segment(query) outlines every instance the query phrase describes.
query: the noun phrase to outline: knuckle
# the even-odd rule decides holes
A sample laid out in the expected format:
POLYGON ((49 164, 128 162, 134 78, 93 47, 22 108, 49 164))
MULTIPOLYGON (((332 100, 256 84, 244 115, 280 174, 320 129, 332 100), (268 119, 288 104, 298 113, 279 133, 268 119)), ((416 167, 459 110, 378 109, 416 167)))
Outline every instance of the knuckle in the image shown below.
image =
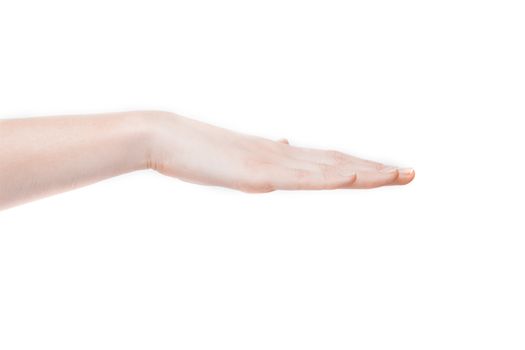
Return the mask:
POLYGON ((334 150, 330 150, 328 151, 327 151, 329 158, 330 158, 337 162, 342 162, 346 159, 346 155, 343 153, 339 151, 334 150))

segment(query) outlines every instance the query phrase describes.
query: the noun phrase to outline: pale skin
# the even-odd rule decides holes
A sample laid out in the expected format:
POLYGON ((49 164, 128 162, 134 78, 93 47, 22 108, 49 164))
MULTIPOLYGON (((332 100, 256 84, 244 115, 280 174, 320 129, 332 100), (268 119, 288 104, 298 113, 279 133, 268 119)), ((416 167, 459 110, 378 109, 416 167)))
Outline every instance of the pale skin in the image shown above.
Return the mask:
POLYGON ((359 158, 336 151, 296 147, 284 139, 276 141, 239 133, 166 112, 158 111, 136 111, 90 115, 44 117, 0 120, 0 210, 46 196, 62 192, 132 171, 147 169, 153 169, 163 174, 189 182, 230 188, 251 193, 260 193, 278 190, 314 190, 371 188, 389 185, 406 185, 416 176, 412 168, 399 168, 359 158))

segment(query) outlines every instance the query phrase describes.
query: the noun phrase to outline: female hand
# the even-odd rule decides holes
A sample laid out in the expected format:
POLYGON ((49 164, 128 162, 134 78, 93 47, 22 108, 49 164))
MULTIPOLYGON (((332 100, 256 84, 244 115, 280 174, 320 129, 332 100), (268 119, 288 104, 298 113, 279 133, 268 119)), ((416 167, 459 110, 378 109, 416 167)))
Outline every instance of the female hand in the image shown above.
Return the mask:
POLYGON ((186 118, 163 112, 157 112, 153 119, 154 133, 148 166, 162 173, 185 181, 208 185, 223 186, 247 192, 267 192, 275 190, 313 190, 346 188, 370 188, 387 185, 404 185, 413 180, 415 174, 412 169, 399 169, 331 150, 320 150, 290 146, 286 140, 275 141, 242 134, 186 118))

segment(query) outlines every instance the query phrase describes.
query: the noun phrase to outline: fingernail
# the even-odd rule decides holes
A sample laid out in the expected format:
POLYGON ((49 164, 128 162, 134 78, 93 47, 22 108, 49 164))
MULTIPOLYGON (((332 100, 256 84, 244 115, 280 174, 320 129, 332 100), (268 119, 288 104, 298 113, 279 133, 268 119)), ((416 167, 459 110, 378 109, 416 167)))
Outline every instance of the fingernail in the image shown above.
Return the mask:
POLYGON ((394 167, 386 167, 382 169, 379 171, 382 173, 392 173, 397 171, 398 169, 394 167))
POLYGON ((403 169, 399 169, 399 172, 403 174, 404 175, 413 175, 414 171, 414 169, 410 168, 401 168, 403 169))

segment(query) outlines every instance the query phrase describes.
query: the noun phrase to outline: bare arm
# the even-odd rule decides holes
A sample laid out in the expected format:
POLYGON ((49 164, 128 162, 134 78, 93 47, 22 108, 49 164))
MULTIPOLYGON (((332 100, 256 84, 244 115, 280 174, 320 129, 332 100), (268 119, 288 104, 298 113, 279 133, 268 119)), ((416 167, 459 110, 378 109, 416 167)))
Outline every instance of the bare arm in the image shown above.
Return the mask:
POLYGON ((93 115, 67 116, 0 120, 0 209, 71 189, 131 171, 152 168, 164 174, 189 182, 227 187, 249 192, 268 192, 274 190, 357 188, 368 188, 394 184, 406 184, 414 178, 413 169, 397 169, 334 151, 301 148, 288 145, 285 141, 274 141, 238 133, 165 112, 141 111, 93 115))

